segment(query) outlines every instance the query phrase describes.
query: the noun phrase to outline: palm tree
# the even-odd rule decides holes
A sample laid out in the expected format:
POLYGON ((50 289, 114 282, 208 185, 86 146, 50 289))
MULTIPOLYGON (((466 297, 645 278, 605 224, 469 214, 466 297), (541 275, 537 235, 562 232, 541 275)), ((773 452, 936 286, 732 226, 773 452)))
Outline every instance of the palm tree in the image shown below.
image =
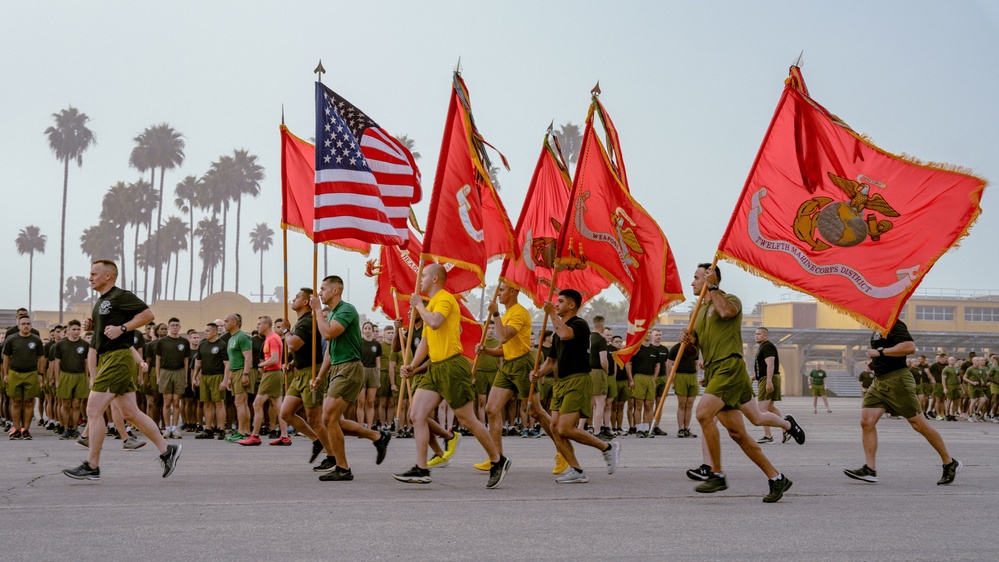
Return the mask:
POLYGON ((270 248, 273 242, 274 231, 268 227, 266 223, 259 223, 250 233, 251 248, 254 253, 260 252, 260 302, 263 303, 263 253, 270 248))
MULTIPOLYGON (((28 226, 21 230, 15 241, 18 254, 22 255, 29 254, 29 312, 33 311, 32 304, 33 272, 33 260, 35 253, 44 253, 46 244, 47 236, 41 234, 38 226, 28 226)), ((62 287, 60 287, 60 299, 63 296, 62 287)), ((60 312, 64 304, 60 301, 60 312)))
POLYGON ((63 322, 64 298, 65 256, 65 223, 68 192, 68 172, 70 160, 75 160, 82 169, 82 155, 91 146, 97 142, 94 134, 86 125, 89 120, 87 115, 70 106, 70 107, 52 115, 56 125, 46 128, 45 133, 48 138, 49 147, 54 153, 57 159, 64 163, 64 175, 62 204, 60 250, 60 273, 59 284, 60 290, 59 307, 59 323, 63 322))
MULTIPOLYGON (((91 235, 95 240, 91 242, 93 251, 83 250, 94 259, 107 259, 111 256, 119 256, 122 287, 127 287, 126 272, 126 265, 124 247, 124 233, 126 226, 131 223, 139 202, 134 197, 135 191, 132 186, 120 181, 110 187, 103 197, 100 218, 100 223, 97 231, 92 231, 91 235), (119 242, 114 248, 117 252, 109 254, 104 236, 113 237, 119 242), (115 233, 109 234, 110 229, 115 233)), ((134 284, 135 271, 133 267, 133 286, 134 284)))
MULTIPOLYGON (((134 236, 134 252, 138 253, 139 239, 139 230, 142 225, 146 227, 146 238, 151 237, 151 218, 153 210, 156 206, 156 193, 151 184, 140 178, 136 182, 128 184, 127 189, 126 200, 121 201, 128 211, 128 224, 134 225, 135 229, 134 236)), ((137 271, 138 261, 133 258, 133 293, 138 291, 137 283, 138 279, 137 271)), ((145 267, 143 296, 146 297, 148 289, 148 267, 145 267)))
MULTIPOLYGON (((233 159, 237 174, 238 183, 233 192, 236 202, 236 241, 240 240, 241 216, 241 203, 243 195, 258 197, 260 193, 260 183, 264 178, 264 168, 257 164, 257 156, 250 154, 244 149, 234 150, 233 159)), ((237 243, 234 248, 235 254, 235 292, 239 292, 240 267, 239 256, 239 244, 237 243)))
POLYGON ((163 298, 167 297, 170 266, 169 260, 171 254, 173 254, 175 263, 174 272, 173 299, 176 300, 176 289, 177 279, 179 272, 179 252, 188 250, 188 242, 186 238, 188 231, 188 224, 184 222, 181 218, 174 216, 170 216, 163 224, 158 232, 162 232, 163 236, 163 246, 161 249, 167 253, 166 260, 167 269, 163 283, 165 288, 163 298))
MULTIPOLYGON (((157 231, 162 225, 162 218, 164 179, 166 169, 172 169, 183 163, 185 156, 184 152, 185 144, 182 134, 176 131, 165 122, 148 128, 133 139, 136 143, 130 157, 130 165, 142 171, 147 169, 151 170, 151 185, 155 185, 155 169, 160 168, 160 182, 156 199, 157 213, 157 231)), ((161 270, 162 260, 157 256, 153 256, 153 262, 155 266, 152 299, 153 303, 159 296, 161 287, 161 270)), ((155 245, 153 253, 159 252, 159 245, 155 245)))
POLYGON ((204 291, 207 283, 210 295, 212 293, 214 284, 214 270, 221 260, 224 253, 224 247, 223 242, 224 230, 216 218, 205 217, 199 221, 198 226, 195 231, 200 241, 199 256, 202 260, 201 288, 199 299, 204 298, 204 291))
POLYGON ((582 134, 578 125, 568 122, 561 125, 556 135, 557 135, 562 152, 567 164, 573 164, 577 161, 582 140, 582 134))
MULTIPOLYGON (((182 212, 189 213, 189 245, 188 245, 190 261, 188 301, 192 298, 193 282, 194 252, 194 210, 201 181, 196 176, 190 175, 176 185, 175 192, 175 206, 182 212)), ((175 272, 175 286, 176 284, 176 270, 175 272)), ((176 299, 176 293, 173 298, 176 299)))
POLYGON ((407 136, 409 135, 404 135, 396 138, 405 148, 409 150, 415 160, 419 160, 421 157, 420 153, 414 149, 415 145, 415 141, 407 136))
POLYGON ((216 161, 212 163, 203 178, 204 187, 202 205, 211 208, 214 218, 221 209, 222 216, 222 240, 223 252, 221 256, 221 277, 220 290, 225 290, 225 280, 226 262, 224 249, 227 248, 226 241, 226 236, 228 228, 228 212, 230 202, 235 199, 235 194, 238 184, 238 174, 233 157, 223 155, 216 161))
MULTIPOLYGON (((89 257, 91 261, 99 259, 121 259, 123 255, 123 242, 121 236, 124 227, 120 227, 111 221, 102 218, 101 222, 84 230, 80 238, 80 247, 83 253, 89 257)), ((121 272, 124 273, 124 267, 121 272)))

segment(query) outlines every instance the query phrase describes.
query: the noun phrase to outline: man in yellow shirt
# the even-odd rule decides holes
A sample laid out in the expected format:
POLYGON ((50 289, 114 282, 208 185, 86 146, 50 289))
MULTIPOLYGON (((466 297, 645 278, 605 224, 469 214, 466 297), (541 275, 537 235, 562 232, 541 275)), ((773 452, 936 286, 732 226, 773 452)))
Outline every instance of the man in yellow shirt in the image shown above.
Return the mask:
POLYGON ((498 488, 512 463, 499 453, 486 428, 474 415, 473 403, 475 392, 472 383, 470 362, 461 354, 460 327, 460 310, 455 297, 444 289, 447 273, 444 267, 438 264, 430 264, 423 267, 420 290, 412 296, 411 305, 424 322, 424 336, 411 361, 401 367, 401 377, 408 378, 429 354, 430 367, 417 383, 410 412, 417 449, 417 461, 415 466, 406 472, 394 475, 395 480, 410 483, 431 483, 430 471, 427 465, 427 454, 430 432, 427 418, 443 400, 452 408, 460 423, 470 430, 488 454, 491 464, 487 488, 498 488), (430 296, 430 302, 425 306, 420 291, 430 296))

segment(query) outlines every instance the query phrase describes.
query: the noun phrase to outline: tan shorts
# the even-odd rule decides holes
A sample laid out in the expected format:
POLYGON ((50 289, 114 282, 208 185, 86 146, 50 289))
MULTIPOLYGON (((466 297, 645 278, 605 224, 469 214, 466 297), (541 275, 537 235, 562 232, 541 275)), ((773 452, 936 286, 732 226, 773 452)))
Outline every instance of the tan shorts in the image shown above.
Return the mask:
POLYGON ((650 401, 655 399, 655 379, 652 375, 640 374, 635 374, 633 377, 635 382, 632 397, 637 400, 650 401))
POLYGON ((606 396, 608 390, 607 375, 605 370, 601 368, 591 368, 590 375, 592 387, 592 395, 597 396, 601 395, 606 396))
POLYGON ((41 392, 41 386, 39 382, 39 375, 37 371, 26 373, 9 370, 8 372, 7 393, 9 397, 17 399, 32 399, 40 396, 41 392))
POLYGON ((492 382, 492 386, 499 388, 513 391, 516 398, 525 399, 529 396, 530 386, 529 372, 533 369, 534 361, 532 354, 528 353, 519 357, 504 361, 500 369, 496 374, 492 382))
POLYGON ((225 375, 219 374, 202 374, 200 378, 199 397, 201 402, 209 403, 225 401, 225 393, 219 388, 225 375))
POLYGON ((674 381, 674 393, 679 397, 696 397, 699 393, 699 386, 696 373, 681 373, 679 372, 675 374, 674 381))
POLYGON ((916 395, 914 378, 908 368, 904 368, 882 375, 876 376, 875 380, 864 397, 862 403, 862 408, 880 408, 907 419, 914 417, 922 412, 921 408, 916 395))
POLYGON ((374 367, 362 367, 363 373, 363 386, 365 389, 372 388, 378 388, 380 385, 380 372, 378 368, 374 367))
POLYGON ((233 395, 248 393, 249 387, 248 389, 249 381, 247 386, 243 386, 242 380, 243 374, 246 373, 249 380, 249 373, 242 369, 241 369, 231 371, 230 388, 233 395))
POLYGON ((56 396, 61 399, 83 399, 88 397, 89 393, 89 388, 86 373, 73 373, 61 372, 58 386, 56 396))
POLYGON ((578 374, 563 378, 559 378, 554 385, 551 407, 552 412, 558 411, 562 416, 578 412, 582 418, 590 418, 592 414, 591 400, 592 396, 592 382, 588 374, 578 374))
POLYGON ((328 398, 341 398, 349 403, 355 403, 358 396, 363 386, 363 368, 359 360, 355 360, 330 366, 328 374, 329 380, 327 391, 325 395, 328 398))
POLYGON ((269 371, 261 371, 261 379, 257 391, 257 395, 263 395, 275 398, 279 398, 284 396, 284 372, 280 369, 269 371))
POLYGON ((302 400, 303 406, 307 409, 315 408, 321 406, 324 397, 328 388, 329 374, 320 380, 316 390, 313 392, 310 385, 313 372, 312 368, 296 369, 296 370, 287 390, 287 396, 298 397, 302 400))
POLYGON ((781 379, 779 374, 774 373, 772 377, 773 391, 769 393, 766 388, 766 377, 764 376, 757 381, 758 395, 758 401, 781 401, 782 396, 781 389, 781 379))
POLYGON ((176 370, 159 369, 157 379, 158 387, 160 394, 182 395, 187 385, 186 371, 182 369, 176 370))

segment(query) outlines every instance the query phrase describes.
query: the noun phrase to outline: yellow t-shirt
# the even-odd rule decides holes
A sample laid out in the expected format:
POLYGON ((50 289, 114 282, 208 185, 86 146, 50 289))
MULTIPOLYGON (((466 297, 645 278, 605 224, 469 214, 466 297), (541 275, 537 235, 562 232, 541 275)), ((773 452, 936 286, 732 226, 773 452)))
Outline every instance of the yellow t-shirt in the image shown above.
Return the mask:
POLYGON ((526 354, 530 351, 532 324, 530 315, 524 306, 516 302, 514 305, 507 309, 502 318, 502 323, 506 326, 515 328, 517 332, 515 336, 502 345, 504 358, 508 360, 520 357, 526 354))
POLYGON ((433 362, 442 361, 462 352, 462 346, 460 338, 460 320, 461 316, 459 306, 453 295, 442 289, 431 298, 426 308, 432 313, 441 313, 446 319, 439 329, 432 329, 426 326, 424 332, 428 347, 429 358, 433 362))

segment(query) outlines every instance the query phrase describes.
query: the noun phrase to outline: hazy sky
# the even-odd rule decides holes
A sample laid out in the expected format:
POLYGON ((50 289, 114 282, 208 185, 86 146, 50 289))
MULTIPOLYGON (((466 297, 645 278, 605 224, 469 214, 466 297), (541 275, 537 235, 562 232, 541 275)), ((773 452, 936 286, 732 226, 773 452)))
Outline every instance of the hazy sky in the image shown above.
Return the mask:
MULTIPOLYGON (((28 304, 28 257, 17 255, 14 242, 20 228, 36 224, 48 238, 47 252, 35 259, 34 308, 56 309, 62 167, 49 150, 44 132, 55 112, 72 105, 88 115, 99 143, 84 154, 82 169, 71 164, 66 275, 87 275, 88 261, 78 249, 81 231, 98 222, 101 198, 111 184, 140 178, 127 162, 135 134, 164 121, 184 134, 187 144, 184 166, 167 173, 164 216, 180 213, 173 206, 173 188, 185 175, 202 175, 212 161, 236 148, 247 148, 267 170, 261 197, 244 202, 240 290, 258 292, 258 256, 251 253, 246 234, 255 223, 265 222, 276 231, 274 248, 265 255, 265 292, 281 284, 279 127, 283 103, 289 128, 304 139, 314 135, 313 69, 320 57, 327 71, 325 83, 360 107, 392 134, 415 138, 426 195, 416 212, 424 222, 449 98, 452 70, 460 57, 480 133, 507 156, 512 171, 500 173, 501 196, 515 224, 547 124, 584 121, 593 84, 600 80, 603 101, 619 130, 633 195, 652 213, 671 242, 686 289, 696 262, 711 260, 779 98, 789 65, 804 51, 803 72, 812 96, 886 150, 968 167, 987 179, 999 179, 996 134, 999 129, 999 8, 991 2, 490 2, 14 2, 2 1, 6 31, 0 35, 0 74, 4 84, 0 107, 0 179, 6 219, 0 222, 0 257, 4 264, 0 309, 28 304)), ((994 243, 999 237, 994 188, 985 190, 982 217, 962 246, 941 259, 920 287, 998 290, 994 243)), ((368 310, 374 292, 359 255, 331 250, 331 272, 350 277, 350 301, 368 310)), ((789 292, 730 267, 724 285, 748 303, 777 300, 789 292)), ((290 234, 291 287, 311 284, 311 245, 303 235, 290 234)), ((187 254, 181 254, 181 294, 186 297, 187 254)), ((234 269, 230 259, 226 287, 232 290, 234 269)), ((495 264, 488 273, 492 283, 500 270, 495 264)))

